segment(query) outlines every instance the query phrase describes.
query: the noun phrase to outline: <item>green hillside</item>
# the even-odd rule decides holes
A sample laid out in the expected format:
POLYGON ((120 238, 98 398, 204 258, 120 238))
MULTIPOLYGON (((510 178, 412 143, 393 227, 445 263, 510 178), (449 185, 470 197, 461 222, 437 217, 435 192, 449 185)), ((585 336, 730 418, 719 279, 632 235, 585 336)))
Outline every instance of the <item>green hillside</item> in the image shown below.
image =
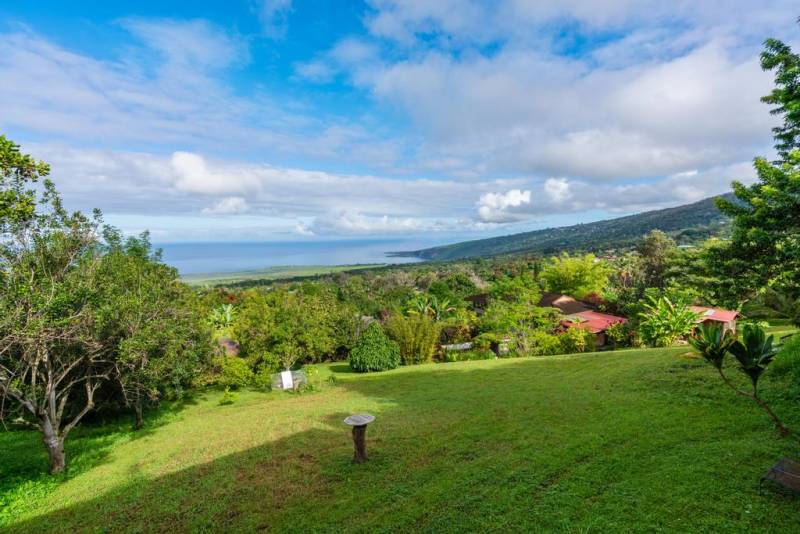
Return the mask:
MULTIPOLYGON (((690 204, 591 223, 539 230, 506 236, 469 241, 403 253, 400 254, 432 260, 445 260, 516 253, 531 253, 552 254, 564 251, 597 251, 630 246, 651 230, 658 229, 670 234, 682 245, 724 232, 729 220, 716 208, 713 197, 690 204)), ((733 198, 728 193, 725 198, 733 198)))

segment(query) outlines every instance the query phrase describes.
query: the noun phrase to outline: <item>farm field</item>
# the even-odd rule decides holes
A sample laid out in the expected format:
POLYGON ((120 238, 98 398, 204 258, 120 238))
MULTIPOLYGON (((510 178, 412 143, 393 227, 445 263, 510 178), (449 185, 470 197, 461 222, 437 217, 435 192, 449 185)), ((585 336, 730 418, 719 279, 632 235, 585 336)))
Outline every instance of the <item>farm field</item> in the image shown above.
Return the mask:
MULTIPOLYGON (((0 529, 21 532, 110 531, 410 531, 494 530, 591 531, 796 531, 800 516, 797 501, 759 487, 759 476, 782 455, 798 455, 798 445, 777 438, 768 419, 756 406, 727 389, 709 366, 680 347, 548 357, 422 365, 376 374, 355 375, 342 363, 320 366, 320 385, 312 392, 298 395, 278 392, 241 391, 234 405, 218 406, 219 390, 202 393, 180 407, 165 407, 139 434, 129 431, 128 422, 80 426, 67 444, 71 472, 59 483, 46 475, 47 457, 37 434, 25 431, 0 432, 4 461, 0 463, 0 529), (365 411, 378 417, 367 431, 368 463, 351 464, 352 444, 344 416, 365 411)), ((800 405, 774 395, 783 385, 766 374, 762 392, 790 426, 800 426, 800 405)))
POLYGON ((328 274, 381 267, 386 264, 359 264, 357 265, 311 266, 276 266, 250 271, 194 274, 181 276, 182 281, 189 285, 196 286, 228 284, 249 281, 289 279, 304 277, 311 277, 328 274))

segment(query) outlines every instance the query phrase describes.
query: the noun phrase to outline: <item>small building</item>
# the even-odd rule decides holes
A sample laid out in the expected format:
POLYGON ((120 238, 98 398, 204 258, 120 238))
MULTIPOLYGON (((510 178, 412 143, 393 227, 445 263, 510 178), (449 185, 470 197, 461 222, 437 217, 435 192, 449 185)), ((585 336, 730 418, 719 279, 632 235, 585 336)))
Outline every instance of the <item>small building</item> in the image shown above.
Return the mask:
POLYGON ((690 310, 699 315, 696 324, 722 324, 724 331, 736 332, 736 322, 739 312, 717 308, 698 306, 691 306, 690 310))
POLYGON ((574 313, 569 315, 561 322, 561 326, 565 328, 578 328, 589 332, 595 336, 595 345, 602 348, 607 342, 606 331, 613 325, 626 323, 627 319, 623 317, 603 313, 591 310, 574 313))

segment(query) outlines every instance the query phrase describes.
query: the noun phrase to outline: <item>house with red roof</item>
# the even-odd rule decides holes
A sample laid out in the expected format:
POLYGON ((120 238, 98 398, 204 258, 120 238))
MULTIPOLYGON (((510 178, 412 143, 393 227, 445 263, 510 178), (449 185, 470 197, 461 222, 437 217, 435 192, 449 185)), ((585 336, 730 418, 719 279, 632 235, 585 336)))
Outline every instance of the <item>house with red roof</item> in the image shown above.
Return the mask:
POLYGON ((607 342, 606 331, 613 325, 626 323, 627 319, 622 317, 590 310, 586 311, 582 311, 569 315, 561 322, 561 326, 565 328, 578 328, 589 332, 594 335, 595 341, 595 345, 598 347, 604 346, 607 342))
POLYGON ((613 325, 627 322, 626 318, 596 311, 595 306, 589 303, 578 300, 570 296, 556 293, 545 293, 539 303, 540 307, 549 307, 558 309, 565 317, 560 324, 561 328, 579 328, 595 335, 595 344, 599 347, 607 343, 606 330, 613 325))
POLYGON ((698 314, 697 324, 721 324, 724 330, 728 331, 735 332, 736 328, 736 322, 739 312, 717 308, 698 306, 691 306, 690 308, 694 313, 698 314))

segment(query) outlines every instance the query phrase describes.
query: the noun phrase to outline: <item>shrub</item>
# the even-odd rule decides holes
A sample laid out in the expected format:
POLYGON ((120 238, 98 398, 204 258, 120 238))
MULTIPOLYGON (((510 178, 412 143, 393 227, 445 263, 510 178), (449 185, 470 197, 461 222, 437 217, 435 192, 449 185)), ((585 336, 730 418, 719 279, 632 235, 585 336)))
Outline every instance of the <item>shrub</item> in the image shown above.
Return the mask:
POLYGON ((251 384, 254 378, 254 374, 245 360, 241 358, 233 356, 223 357, 218 360, 221 371, 219 383, 224 386, 229 387, 234 389, 247 386, 251 384))
POLYGON ((585 352, 587 349, 594 348, 594 335, 587 331, 579 328, 568 328, 567 330, 557 336, 559 337, 561 346, 561 352, 567 354, 585 352))
POLYGON ((433 319, 426 315, 416 314, 407 317, 399 314, 395 314, 386 321, 386 330, 389 337, 395 341, 399 347, 403 364, 408 365, 430 362, 436 349, 440 335, 440 326, 433 319))
POLYGON ((383 371, 396 368, 400 363, 400 350, 397 344, 386 336, 381 326, 377 323, 371 323, 355 344, 349 355, 349 363, 351 368, 357 372, 383 371))
POLYGON ((534 356, 551 355, 562 353, 562 345, 560 336, 551 334, 541 330, 533 330, 526 336, 527 346, 527 353, 534 356))
POLYGON ((219 406, 229 405, 234 403, 236 399, 236 394, 231 391, 229 387, 226 387, 221 397, 218 402, 219 406))
POLYGON ((269 392, 272 388, 272 373, 269 368, 262 368, 257 371, 254 376, 253 381, 254 386, 258 388, 269 392))

